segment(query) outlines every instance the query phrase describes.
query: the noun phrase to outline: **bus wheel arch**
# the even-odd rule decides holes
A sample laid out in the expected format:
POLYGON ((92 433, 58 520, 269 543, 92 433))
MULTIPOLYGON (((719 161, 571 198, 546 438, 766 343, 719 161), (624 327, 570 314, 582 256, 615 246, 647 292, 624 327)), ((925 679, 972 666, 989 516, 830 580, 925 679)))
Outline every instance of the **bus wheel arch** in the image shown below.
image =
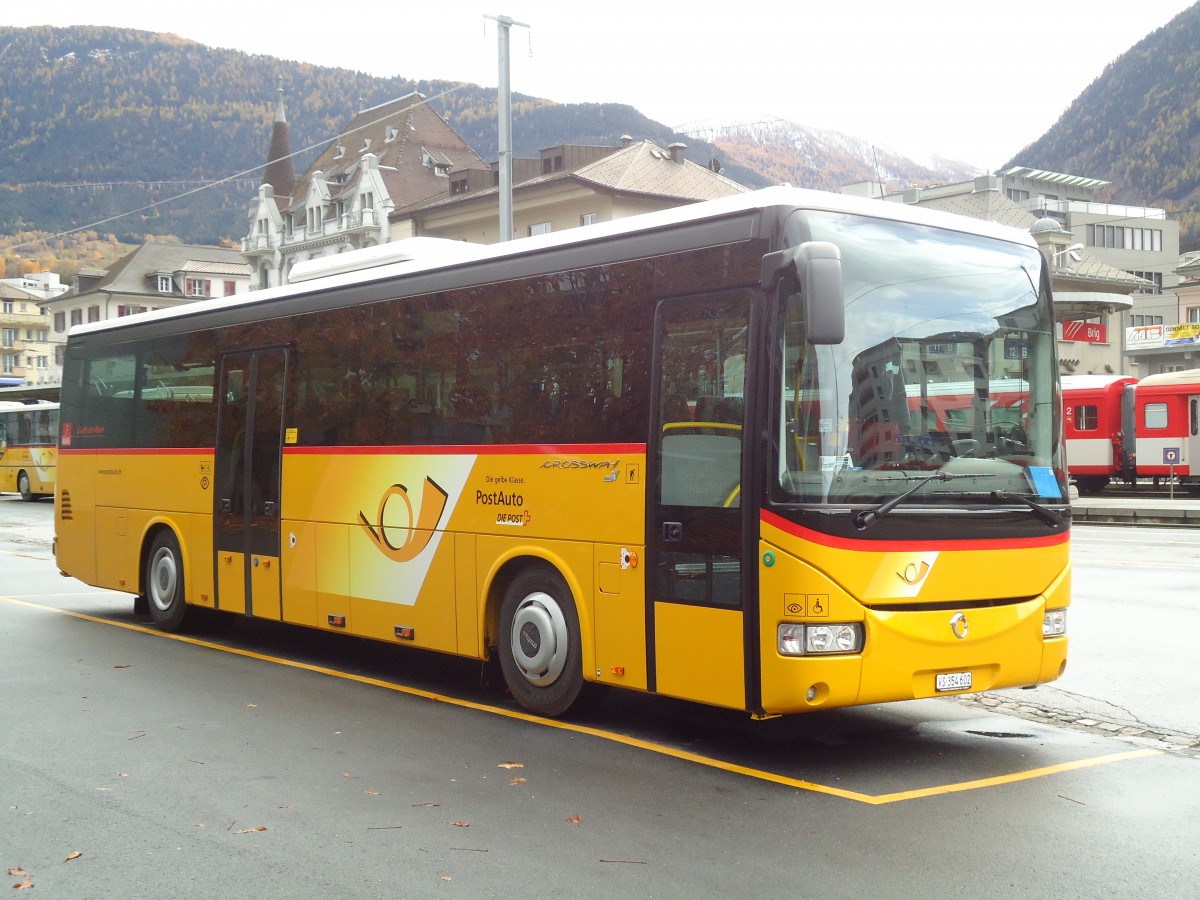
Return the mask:
POLYGON ((576 705, 586 688, 582 662, 582 638, 575 598, 565 578, 556 568, 543 561, 527 559, 508 563, 498 574, 492 586, 489 608, 489 634, 507 687, 521 706, 535 714, 552 717, 561 715, 576 705))
MULTIPOLYGON (((188 613, 184 587, 185 583, 183 559, 179 541, 170 526, 160 525, 147 534, 143 556, 142 593, 146 609, 155 625, 163 631, 172 632, 180 630, 183 626, 188 613)), ((135 600, 135 608, 140 605, 135 600)))

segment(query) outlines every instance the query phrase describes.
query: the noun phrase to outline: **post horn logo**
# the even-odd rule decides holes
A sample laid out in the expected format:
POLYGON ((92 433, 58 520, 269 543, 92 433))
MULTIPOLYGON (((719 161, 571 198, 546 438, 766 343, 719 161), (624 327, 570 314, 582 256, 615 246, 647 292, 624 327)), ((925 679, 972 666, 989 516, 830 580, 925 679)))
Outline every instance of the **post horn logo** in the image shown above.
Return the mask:
POLYGON ((921 584, 928 574, 930 569, 929 563, 923 560, 918 562, 911 562, 896 574, 906 583, 913 586, 921 584))
POLYGON ((372 541, 382 553, 394 562, 403 563, 416 558, 427 546, 446 506, 448 495, 437 483, 427 476, 423 484, 420 513, 414 517, 412 502, 404 485, 394 484, 385 491, 381 498, 378 510, 376 525, 372 525, 363 512, 359 512, 359 522, 372 541), (407 508, 408 520, 403 541, 397 545, 389 539, 388 530, 394 530, 399 526, 385 526, 384 517, 389 500, 399 496, 407 508))

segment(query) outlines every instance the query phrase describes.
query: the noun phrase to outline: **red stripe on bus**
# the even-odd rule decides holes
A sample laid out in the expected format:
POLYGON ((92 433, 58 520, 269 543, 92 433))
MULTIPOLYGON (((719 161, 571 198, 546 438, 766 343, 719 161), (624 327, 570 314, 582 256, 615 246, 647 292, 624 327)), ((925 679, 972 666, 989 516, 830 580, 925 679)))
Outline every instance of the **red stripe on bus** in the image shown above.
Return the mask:
POLYGON ((645 454, 646 444, 587 444, 553 445, 532 444, 526 445, 489 445, 423 445, 401 446, 345 446, 333 447, 291 446, 283 448, 286 455, 518 455, 582 455, 645 454))
POLYGON ((59 447, 60 455, 112 455, 145 456, 189 455, 213 455, 215 452, 214 448, 69 448, 59 447))
POLYGON ((1028 549, 1060 545, 1068 542, 1069 538, 1067 532, 1039 537, 995 539, 974 539, 958 541, 937 540, 923 542, 840 538, 801 526, 764 509, 761 513, 761 521, 800 539, 835 549, 856 551, 905 552, 926 551, 932 549, 951 551, 964 550, 983 550, 1028 549))

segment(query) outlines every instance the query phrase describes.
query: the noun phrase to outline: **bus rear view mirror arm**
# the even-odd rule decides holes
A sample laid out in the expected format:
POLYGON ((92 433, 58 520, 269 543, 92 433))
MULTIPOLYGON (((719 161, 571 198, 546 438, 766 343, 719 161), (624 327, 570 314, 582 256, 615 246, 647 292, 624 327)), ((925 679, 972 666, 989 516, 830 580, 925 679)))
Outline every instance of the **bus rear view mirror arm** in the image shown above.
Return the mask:
POLYGON ((781 278, 791 278, 799 288, 804 304, 804 317, 807 328, 807 339, 810 344, 841 344, 845 335, 845 318, 842 271, 839 247, 830 242, 811 241, 763 256, 760 281, 766 291, 773 290, 781 278))

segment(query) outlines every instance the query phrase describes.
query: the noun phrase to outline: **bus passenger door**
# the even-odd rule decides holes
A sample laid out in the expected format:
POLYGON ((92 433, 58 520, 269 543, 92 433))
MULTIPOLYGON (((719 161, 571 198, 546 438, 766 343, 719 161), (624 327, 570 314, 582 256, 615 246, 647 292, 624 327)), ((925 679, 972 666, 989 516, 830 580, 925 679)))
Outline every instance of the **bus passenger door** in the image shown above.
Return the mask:
POLYGON ((647 598, 650 604, 648 638, 653 690, 677 697, 744 709, 746 705, 746 663, 744 629, 742 452, 746 405, 745 383, 749 304, 746 292, 709 297, 666 300, 659 305, 656 326, 657 418, 649 456, 651 501, 647 598))
POLYGON ((286 379, 286 350, 273 349, 227 355, 222 359, 215 464, 214 524, 215 533, 217 608, 277 619, 281 617, 280 588, 280 494, 283 408, 286 379))

